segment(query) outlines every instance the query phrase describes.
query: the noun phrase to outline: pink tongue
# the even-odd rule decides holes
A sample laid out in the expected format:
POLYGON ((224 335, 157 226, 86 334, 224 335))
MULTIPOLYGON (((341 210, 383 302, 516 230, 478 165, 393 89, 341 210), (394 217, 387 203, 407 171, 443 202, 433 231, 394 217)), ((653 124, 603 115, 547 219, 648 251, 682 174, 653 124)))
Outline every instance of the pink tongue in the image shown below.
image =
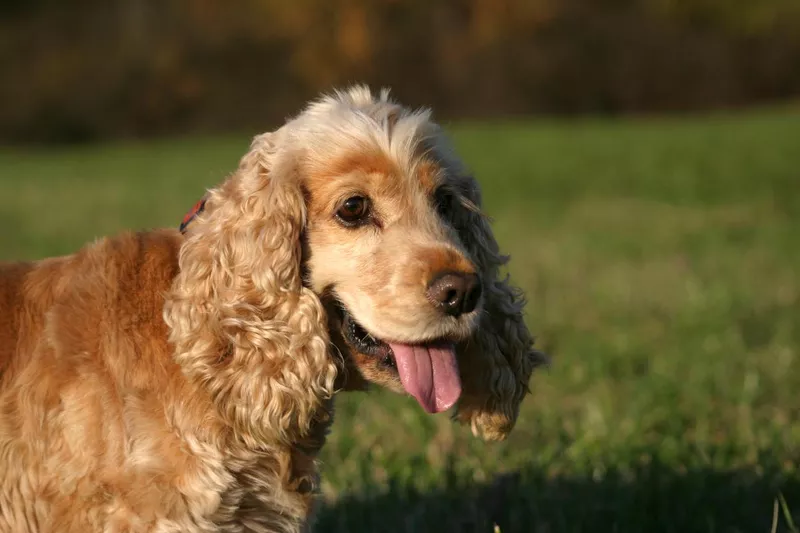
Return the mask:
POLYGON ((394 353, 401 381, 406 391, 417 399, 421 406, 429 413, 438 413, 446 410, 456 403, 461 393, 461 384, 453 345, 430 345, 418 344, 414 345, 394 343, 389 343, 394 353))

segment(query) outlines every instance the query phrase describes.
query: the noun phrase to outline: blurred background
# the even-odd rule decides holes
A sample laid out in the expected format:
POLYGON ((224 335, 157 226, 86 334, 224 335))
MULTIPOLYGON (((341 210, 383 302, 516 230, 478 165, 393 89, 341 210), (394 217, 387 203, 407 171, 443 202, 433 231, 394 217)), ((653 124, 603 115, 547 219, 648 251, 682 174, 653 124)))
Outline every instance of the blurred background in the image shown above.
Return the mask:
POLYGON ((797 532, 800 521, 800 68, 800 0, 205 0, 2 0, 0 9, 0 260, 33 259, 71 252, 90 240, 124 230, 176 225, 198 198, 233 169, 254 134, 274 129, 320 92, 355 82, 392 87, 395 98, 410 106, 431 106, 480 182, 499 242, 512 259, 507 270, 528 295, 527 320, 553 364, 535 375, 516 429, 504 443, 484 444, 443 416, 427 416, 409 399, 379 391, 338 397, 336 424, 321 458, 323 477, 318 531, 447 532, 797 532))
POLYGON ((0 6, 0 64, 5 75, 0 91, 0 139, 7 141, 73 141, 192 132, 240 131, 279 121, 321 90, 354 81, 390 86, 406 103, 432 105, 441 117, 480 118, 526 114, 614 114, 729 108, 796 97, 800 92, 800 3, 796 0, 333 0, 243 0, 234 4, 209 0, 4 0, 0 6))

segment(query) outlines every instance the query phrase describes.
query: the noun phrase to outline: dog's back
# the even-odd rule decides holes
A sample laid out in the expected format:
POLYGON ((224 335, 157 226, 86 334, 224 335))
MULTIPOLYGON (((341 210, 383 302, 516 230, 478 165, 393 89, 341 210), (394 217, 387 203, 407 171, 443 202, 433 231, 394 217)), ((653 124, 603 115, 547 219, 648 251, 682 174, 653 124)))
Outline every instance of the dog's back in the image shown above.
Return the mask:
MULTIPOLYGON (((108 524, 109 517, 94 516, 98 522, 91 525, 93 508, 110 510, 114 503, 97 501, 105 488, 114 492, 136 490, 145 480, 117 478, 124 471, 125 435, 137 432, 130 424, 142 424, 157 419, 157 391, 165 389, 177 370, 171 362, 166 329, 162 316, 164 296, 177 272, 177 258, 181 237, 177 232, 159 231, 101 240, 69 256, 28 263, 0 264, 0 532, 103 529, 97 525, 108 524), (142 407, 141 412, 127 413, 119 398, 132 392, 155 403, 142 407)), ((159 426, 147 429, 157 435, 159 426)))
POLYGON ((4 383, 3 378, 15 354, 17 341, 19 334, 20 314, 22 310, 24 299, 24 281, 27 275, 34 267, 31 263, 0 263, 0 384, 4 383))
POLYGON ((7 388, 41 345, 74 341, 77 345, 63 354, 88 351, 87 343, 95 345, 101 339, 88 339, 93 335, 114 333, 102 325, 142 327, 149 324, 164 331, 154 337, 165 338, 166 330, 161 320, 163 297, 177 271, 177 257, 181 238, 173 231, 127 233, 117 237, 98 241, 85 247, 73 255, 46 259, 38 262, 0 263, 0 391, 7 388), (63 329, 67 326, 74 329, 70 332, 63 329))
POLYGON ((26 362, 31 346, 32 337, 38 336, 43 327, 46 313, 66 286, 65 281, 73 272, 76 261, 71 257, 47 259, 37 262, 15 263, 0 263, 0 391, 7 387, 26 362))

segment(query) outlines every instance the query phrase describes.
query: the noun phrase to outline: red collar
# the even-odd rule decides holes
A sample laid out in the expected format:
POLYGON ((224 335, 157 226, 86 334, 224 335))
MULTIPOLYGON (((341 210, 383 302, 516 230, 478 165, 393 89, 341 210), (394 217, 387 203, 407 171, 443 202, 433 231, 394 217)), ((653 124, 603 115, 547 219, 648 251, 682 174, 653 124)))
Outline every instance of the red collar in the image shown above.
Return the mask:
POLYGON ((181 233, 185 233, 188 225, 194 218, 204 210, 206 202, 206 198, 203 198, 195 204, 192 208, 183 218, 179 228, 181 233))

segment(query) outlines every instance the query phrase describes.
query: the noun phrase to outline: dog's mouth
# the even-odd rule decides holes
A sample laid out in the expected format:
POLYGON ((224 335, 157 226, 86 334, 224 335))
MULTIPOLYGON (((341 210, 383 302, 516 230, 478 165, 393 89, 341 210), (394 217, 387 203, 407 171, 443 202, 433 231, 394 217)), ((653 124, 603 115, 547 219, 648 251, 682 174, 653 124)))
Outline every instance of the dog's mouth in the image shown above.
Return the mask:
POLYGON ((353 318, 344 306, 340 307, 342 322, 342 331, 345 341, 353 349, 361 353, 379 358, 382 365, 397 372, 404 388, 428 413, 438 413, 447 410, 457 402, 461 393, 461 383, 453 343, 443 340, 439 340, 416 343, 404 343, 382 340, 371 334, 353 318))
POLYGON ((350 346, 361 353, 379 358, 382 365, 392 369, 397 370, 394 354, 389 344, 374 337, 362 327, 359 323, 355 321, 350 313, 342 308, 342 328, 345 339, 350 346))

